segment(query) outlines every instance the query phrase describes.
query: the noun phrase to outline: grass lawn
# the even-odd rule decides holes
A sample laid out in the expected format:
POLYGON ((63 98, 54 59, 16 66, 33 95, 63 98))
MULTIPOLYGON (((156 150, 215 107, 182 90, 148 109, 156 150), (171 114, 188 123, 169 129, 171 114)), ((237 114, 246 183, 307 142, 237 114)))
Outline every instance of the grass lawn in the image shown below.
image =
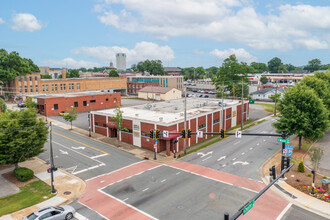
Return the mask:
MULTIPOLYGON (((274 106, 276 105, 272 104, 259 103, 255 103, 255 105, 258 105, 263 107, 263 111, 264 110, 270 113, 274 113, 274 106)), ((278 113, 278 110, 277 111, 278 113)))
POLYGON ((24 186, 20 187, 21 192, 5 197, 0 198, 0 216, 7 214, 13 213, 14 212, 31 206, 41 202, 54 196, 56 195, 51 194, 51 187, 47 184, 42 181, 38 180, 40 181, 35 181, 28 184, 24 186), (47 197, 46 199, 43 197, 47 197))

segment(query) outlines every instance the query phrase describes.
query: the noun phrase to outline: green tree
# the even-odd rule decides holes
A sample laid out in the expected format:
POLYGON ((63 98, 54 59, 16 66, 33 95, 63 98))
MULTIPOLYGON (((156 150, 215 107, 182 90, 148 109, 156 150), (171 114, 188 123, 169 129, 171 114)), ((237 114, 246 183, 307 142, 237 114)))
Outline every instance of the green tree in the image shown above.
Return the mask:
MULTIPOLYGON (((281 93, 277 93, 276 96, 276 102, 279 102, 281 95, 281 93)), ((275 101, 275 93, 274 95, 270 95, 269 97, 274 103, 275 101)))
POLYGON ((52 76, 50 75, 40 75, 41 79, 52 79, 52 76))
POLYGON ((288 72, 289 70, 289 72, 295 70, 296 67, 291 64, 286 64, 284 65, 288 72))
POLYGON ((311 163, 312 161, 313 168, 316 172, 318 170, 320 161, 321 161, 322 157, 324 153, 324 151, 322 149, 318 148, 312 148, 308 153, 310 157, 311 163))
POLYGON ((37 118, 37 110, 33 109, 27 109, 23 111, 13 111, 9 110, 5 112, 0 115, 0 164, 13 164, 17 167, 18 163, 26 160, 33 157, 37 156, 44 151, 43 148, 47 140, 48 129, 45 122, 41 118, 37 118))
POLYGON ((321 65, 321 61, 318 59, 313 59, 309 61, 307 66, 304 69, 309 71, 312 72, 319 70, 321 65))
POLYGON ((137 71, 143 72, 145 71, 150 73, 152 75, 166 75, 166 74, 162 65, 162 62, 159 60, 147 60, 143 62, 139 62, 136 67, 139 70, 137 71))
MULTIPOLYGON (((213 78, 213 84, 216 86, 217 90, 224 84, 229 91, 231 91, 231 94, 240 96, 242 91, 240 83, 243 81, 244 83, 248 83, 247 73, 253 73, 254 69, 253 68, 249 66, 244 62, 239 63, 234 54, 229 57, 230 58, 225 59, 222 65, 217 73, 216 77, 213 78)), ((247 97, 248 93, 248 87, 246 84, 244 87, 244 97, 247 97)))
POLYGON ((218 70, 218 68, 214 66, 211 67, 206 69, 206 70, 208 74, 208 78, 212 78, 211 79, 215 76, 216 76, 216 74, 218 70))
POLYGON ((261 76, 260 81, 263 85, 267 83, 268 82, 268 78, 265 76, 261 76))
POLYGON ((279 118, 277 122, 273 123, 273 125, 277 130, 279 132, 286 130, 287 134, 290 135, 296 134, 299 138, 299 149, 301 149, 301 143, 302 137, 313 140, 321 138, 329 127, 328 112, 324 106, 322 101, 312 89, 303 84, 298 84, 291 88, 285 93, 283 98, 279 102, 278 108, 280 112, 279 118))
POLYGON ((28 62, 30 70, 31 70, 31 72, 39 73, 40 71, 38 66, 34 64, 32 60, 30 59, 23 58, 24 60, 28 62))
POLYGON ((71 108, 67 110, 68 114, 64 114, 63 119, 66 121, 70 122, 71 126, 71 131, 72 129, 72 122, 77 119, 78 115, 77 111, 76 113, 76 109, 75 107, 71 107, 71 108))
POLYGON ((5 112, 6 112, 7 107, 5 102, 1 97, 0 99, 0 109, 2 113, 5 112))
POLYGON ((268 72, 269 71, 268 67, 265 63, 261 63, 253 62, 250 64, 250 68, 251 67, 256 71, 254 72, 259 73, 268 72))
POLYGON ((112 69, 109 74, 109 77, 119 77, 119 75, 117 71, 118 70, 112 69))
POLYGON ((330 71, 326 71, 324 72, 315 72, 314 75, 316 78, 323 80, 330 86, 330 71))
POLYGON ((27 108, 30 108, 35 109, 35 108, 37 104, 37 103, 33 101, 32 97, 27 97, 24 101, 25 104, 27 108))
POLYGON ((278 68, 278 72, 281 73, 287 73, 288 71, 285 66, 286 65, 281 64, 278 68))
POLYGON ((9 53, 5 50, 4 49, 0 49, 0 81, 1 81, 5 84, 11 80, 15 79, 17 76, 29 74, 32 72, 32 68, 34 71, 35 69, 34 65, 32 61, 27 59, 21 58, 17 52, 13 52, 9 53))
POLYGON ((268 62, 268 67, 270 72, 275 73, 279 72, 279 67, 281 66, 282 62, 280 58, 276 57, 275 57, 268 62))
POLYGON ((118 141, 117 144, 119 147, 119 139, 121 139, 121 132, 123 129, 122 125, 123 121, 123 119, 122 115, 123 111, 122 112, 121 107, 119 103, 118 106, 118 107, 114 110, 115 116, 111 118, 115 121, 115 123, 117 131, 118 136, 119 134, 117 141, 118 141))
POLYGON ((68 70, 68 71, 66 75, 66 78, 79 78, 80 77, 79 72, 77 69, 72 69, 68 70))

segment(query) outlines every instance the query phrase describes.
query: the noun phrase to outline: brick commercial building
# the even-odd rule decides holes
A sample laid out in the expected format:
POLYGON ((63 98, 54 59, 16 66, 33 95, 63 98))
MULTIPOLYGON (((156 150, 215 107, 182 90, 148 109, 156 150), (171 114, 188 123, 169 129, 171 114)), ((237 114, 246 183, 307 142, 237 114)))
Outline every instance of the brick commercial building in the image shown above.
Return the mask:
POLYGON ((76 107, 76 112, 97 110, 98 109, 102 109, 115 107, 119 104, 121 104, 121 97, 120 93, 111 93, 113 94, 105 93, 75 93, 77 94, 57 95, 35 97, 37 100, 37 107, 41 115, 50 116, 54 115, 58 115, 62 111, 66 111, 72 107, 76 107))
POLYGON ((40 73, 36 73, 28 74, 25 76, 21 76, 17 77, 13 80, 6 84, 6 91, 13 95, 22 96, 31 95, 46 94, 67 93, 89 91, 107 91, 110 93, 116 92, 120 92, 125 95, 127 91, 127 85, 126 78, 116 77, 106 77, 84 78, 65 78, 65 71, 62 71, 62 79, 40 79, 40 73))
POLYGON ((165 101, 182 98, 182 91, 174 88, 159 87, 155 87, 149 86, 148 87, 144 87, 144 88, 139 90, 138 94, 138 98, 149 100, 165 101))
MULTIPOLYGON (((144 149, 154 150, 155 141, 149 138, 150 129, 154 129, 167 130, 171 132, 180 132, 184 127, 184 99, 179 99, 170 101, 142 105, 131 107, 122 108, 123 114, 123 127, 126 131, 122 131, 118 138, 122 141, 144 149)), ((219 99, 209 99, 195 98, 193 99, 187 98, 187 128, 189 128, 194 132, 198 131, 209 132, 220 132, 220 124, 223 124, 224 129, 228 129, 237 125, 241 124, 241 108, 242 106, 240 101, 225 100, 225 105, 222 119, 221 116, 221 106, 219 106, 219 99)), ((91 118, 92 131, 110 137, 117 137, 116 127, 111 117, 115 116, 114 109, 107 110, 91 111, 91 118)), ((178 137, 178 135, 170 135, 170 138, 162 138, 158 140, 157 147, 157 152, 165 151, 168 156, 171 152, 183 149, 183 139, 178 137), (179 142, 174 144, 175 139, 179 142)), ((194 134, 191 139, 187 140, 187 147, 188 147, 212 135, 206 135, 202 138, 198 138, 194 134)), ((249 113, 248 103, 244 103, 243 120, 247 120, 249 113)))

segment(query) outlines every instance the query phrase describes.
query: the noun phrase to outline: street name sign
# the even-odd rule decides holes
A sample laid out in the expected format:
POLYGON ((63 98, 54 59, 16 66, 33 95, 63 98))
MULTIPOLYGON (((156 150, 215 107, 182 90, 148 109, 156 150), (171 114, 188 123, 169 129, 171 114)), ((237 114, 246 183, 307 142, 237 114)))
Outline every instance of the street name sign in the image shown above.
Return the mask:
POLYGON ((164 130, 163 132, 163 136, 164 138, 168 138, 169 136, 169 131, 164 130))
POLYGON ((243 208, 243 215, 244 215, 254 206, 255 200, 253 200, 243 208))
POLYGON ((242 136, 242 132, 237 130, 235 132, 235 137, 237 138, 241 138, 242 136))
POLYGON ((290 140, 288 139, 277 138, 277 142, 284 143, 290 143, 290 140))
POLYGON ((203 138, 203 131, 198 131, 197 134, 198 139, 199 138, 203 138))

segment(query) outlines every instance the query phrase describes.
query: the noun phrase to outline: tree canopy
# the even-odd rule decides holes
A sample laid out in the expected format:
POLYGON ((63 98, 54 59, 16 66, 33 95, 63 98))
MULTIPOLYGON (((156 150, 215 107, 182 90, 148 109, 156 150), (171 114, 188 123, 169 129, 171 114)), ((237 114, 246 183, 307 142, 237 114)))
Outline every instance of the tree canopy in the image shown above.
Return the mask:
POLYGON ((71 131, 72 129, 72 122, 77 119, 78 115, 77 111, 76 113, 76 109, 75 107, 71 107, 67 112, 69 113, 65 114, 64 113, 63 119, 66 121, 70 122, 71 126, 71 131))
POLYGON ((3 49, 0 49, 0 81, 1 81, 5 84, 11 80, 15 79, 17 76, 29 74, 33 72, 39 72, 39 68, 35 65, 31 59, 28 59, 20 57, 19 53, 18 53, 14 51, 10 53, 3 49))
POLYGON ((166 75, 166 74, 162 65, 162 62, 159 60, 147 60, 143 62, 139 62, 136 67, 138 71, 143 72, 145 71, 148 72, 153 75, 166 75))
POLYGON ((66 78, 79 78, 80 77, 78 69, 69 69, 66 75, 66 78))
MULTIPOLYGON (((231 94, 232 94, 236 96, 241 96, 241 87, 240 83, 242 82, 247 83, 248 81, 247 74, 249 73, 253 73, 254 69, 253 68, 249 66, 244 62, 239 63, 234 54, 229 57, 229 58, 225 59, 222 65, 216 75, 217 76, 213 78, 213 83, 215 84, 217 89, 222 86, 223 83, 230 92, 231 90, 231 94)), ((243 91, 244 89, 244 97, 247 97, 248 93, 248 87, 249 86, 245 85, 243 91)))
POLYGON ((267 83, 268 82, 268 78, 265 76, 261 76, 260 81, 263 85, 267 83))
POLYGON ((281 59, 277 57, 275 57, 271 59, 268 63, 268 67, 270 72, 274 73, 278 73, 279 71, 279 69, 282 63, 283 66, 281 59))
POLYGON ((250 64, 250 68, 251 67, 256 71, 254 72, 259 73, 268 72, 269 71, 268 67, 265 63, 261 63, 253 62, 250 64))
POLYGON ((26 109, 23 111, 13 111, 9 110, 1 114, 0 115, 0 164, 16 164, 38 155, 43 152, 43 147, 47 140, 48 129, 45 125, 47 124, 40 118, 37 118, 37 111, 34 109, 26 109))
POLYGON ((109 77, 119 77, 119 75, 117 71, 118 70, 112 69, 109 74, 109 77))
POLYGON ((309 71, 312 72, 319 70, 321 66, 321 61, 318 59, 313 59, 309 61, 307 66, 304 67, 304 69, 309 71))
POLYGON ((0 108, 1 112, 5 112, 7 108, 7 106, 5 102, 1 97, 0 99, 0 108))
POLYGON ((280 112, 279 118, 277 122, 273 123, 278 132, 286 131, 288 135, 296 134, 299 138, 299 149, 301 149, 301 141, 302 137, 313 140, 321 138, 329 127, 328 112, 325 107, 321 99, 317 96, 316 92, 312 89, 303 84, 298 84, 290 89, 285 93, 283 98, 279 102, 278 108, 280 112))

